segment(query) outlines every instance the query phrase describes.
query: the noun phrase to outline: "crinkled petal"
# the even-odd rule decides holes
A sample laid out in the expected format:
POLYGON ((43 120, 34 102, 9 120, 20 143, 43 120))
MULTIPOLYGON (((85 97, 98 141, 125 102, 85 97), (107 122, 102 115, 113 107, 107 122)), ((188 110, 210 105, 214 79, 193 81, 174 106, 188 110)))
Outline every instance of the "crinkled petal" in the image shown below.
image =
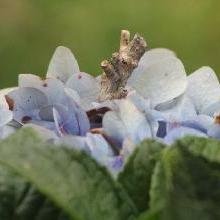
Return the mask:
POLYGON ((214 71, 209 67, 202 67, 187 77, 188 79, 188 84, 187 95, 192 99, 194 104, 195 104, 196 108, 199 113, 207 111, 208 110, 204 110, 210 107, 209 106, 215 103, 220 101, 220 85, 217 77, 214 71))
POLYGON ((165 143, 169 145, 173 143, 177 140, 182 138, 186 136, 195 136, 202 137, 206 137, 208 136, 204 133, 198 130, 192 128, 184 127, 177 127, 179 128, 175 128, 171 130, 168 133, 165 137, 164 140, 165 143))
POLYGON ((91 107, 91 103, 96 101, 98 97, 99 91, 99 85, 94 77, 86 73, 81 72, 81 73, 74 74, 67 82, 66 85, 67 87, 72 89, 76 91, 79 95, 81 99, 81 104, 85 110, 89 110, 91 107))
POLYGON ((77 61, 74 56, 70 49, 67 48, 62 46, 60 46, 56 48, 56 49, 49 64, 47 72, 47 77, 57 78, 58 79, 65 83, 73 74, 80 72, 79 67, 77 61))
POLYGON ((175 98, 183 94, 185 90, 187 85, 186 74, 184 67, 181 61, 174 57, 168 57, 170 58, 163 59, 158 62, 154 63, 150 65, 142 66, 136 68, 128 81, 128 85, 136 89, 138 93, 145 98, 149 98, 151 101, 153 106, 166 102, 175 98))

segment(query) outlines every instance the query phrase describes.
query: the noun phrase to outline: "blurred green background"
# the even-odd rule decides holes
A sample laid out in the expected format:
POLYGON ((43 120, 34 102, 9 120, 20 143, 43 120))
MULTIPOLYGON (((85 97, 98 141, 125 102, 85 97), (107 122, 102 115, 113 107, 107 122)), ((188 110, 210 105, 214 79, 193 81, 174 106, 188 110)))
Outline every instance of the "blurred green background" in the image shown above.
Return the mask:
POLYGON ((120 29, 129 29, 132 33, 137 32, 141 33, 146 39, 150 47, 166 47, 174 50, 183 61, 188 73, 203 65, 210 65, 218 73, 220 73, 220 0, 156 0, 89 0, 0 0, 0 87, 5 87, 12 86, 17 84, 17 75, 20 73, 34 73, 43 76, 46 71, 48 63, 56 46, 63 45, 71 48, 77 58, 82 71, 98 75, 101 71, 98 65, 102 59, 110 56, 118 46, 120 29))

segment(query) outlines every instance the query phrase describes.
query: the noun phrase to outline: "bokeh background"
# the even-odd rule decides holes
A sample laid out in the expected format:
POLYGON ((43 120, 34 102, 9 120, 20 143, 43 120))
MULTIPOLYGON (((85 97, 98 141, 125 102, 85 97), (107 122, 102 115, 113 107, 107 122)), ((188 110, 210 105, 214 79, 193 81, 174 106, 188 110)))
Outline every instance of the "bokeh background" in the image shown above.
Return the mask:
POLYGON ((102 59, 110 56, 118 46, 120 29, 129 29, 132 33, 137 32, 141 33, 147 40, 150 47, 165 47, 173 49, 183 61, 188 74, 203 65, 210 65, 218 74, 220 71, 220 0, 124 0, 11 0, 0 0, 0 88, 5 87, 12 86, 17 84, 17 75, 20 73, 34 73, 43 76, 46 72, 48 63, 56 46, 63 45, 72 49, 80 65, 81 70, 96 75, 100 73, 99 63, 102 59))

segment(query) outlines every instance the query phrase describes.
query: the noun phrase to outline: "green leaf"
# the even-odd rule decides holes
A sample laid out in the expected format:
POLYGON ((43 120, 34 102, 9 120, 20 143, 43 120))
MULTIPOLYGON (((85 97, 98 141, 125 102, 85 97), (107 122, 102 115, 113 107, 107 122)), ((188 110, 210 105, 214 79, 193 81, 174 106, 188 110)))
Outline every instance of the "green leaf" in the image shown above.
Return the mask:
POLYGON ((137 213, 135 206, 126 193, 112 178, 108 172, 87 155, 85 153, 62 147, 55 146, 43 143, 35 134, 33 130, 26 129, 22 129, 0 144, 0 163, 4 164, 20 175, 34 186, 40 192, 53 202, 71 217, 71 219, 90 220, 109 220, 134 219, 137 213))
MULTIPOLYGON (((150 194, 150 213, 154 213, 154 216, 157 215, 157 220, 193 220, 197 219, 202 220, 216 220, 220 219, 220 163, 212 162, 205 158, 195 154, 185 146, 181 145, 178 141, 174 146, 164 149, 161 160, 156 165, 152 179, 150 194)), ((147 220, 152 219, 147 216, 141 220, 147 220)), ((185 143, 190 144, 184 140, 181 144, 185 143)), ((201 147, 198 142, 199 149, 201 147)), ((211 145, 207 147, 213 147, 211 145)), ((190 147, 191 150, 194 147, 190 147)))
POLYGON ((187 149, 194 155, 203 157, 209 160, 209 161, 216 162, 220 163, 220 141, 215 139, 202 138, 196 137, 187 137, 182 139, 177 142, 177 145, 179 145, 186 148, 187 149))
POLYGON ((4 167, 0 166, 0 220, 28 220, 32 219, 39 220, 67 220, 67 218, 62 214, 58 208, 57 208, 35 189, 31 185, 27 183, 20 177, 14 173, 10 171, 4 167))
POLYGON ((148 208, 149 197, 149 193, 151 178, 155 164, 159 157, 160 153, 164 146, 157 142, 152 140, 148 140, 141 143, 129 159, 123 171, 119 174, 118 180, 127 191, 131 198, 138 208, 140 213, 148 208))

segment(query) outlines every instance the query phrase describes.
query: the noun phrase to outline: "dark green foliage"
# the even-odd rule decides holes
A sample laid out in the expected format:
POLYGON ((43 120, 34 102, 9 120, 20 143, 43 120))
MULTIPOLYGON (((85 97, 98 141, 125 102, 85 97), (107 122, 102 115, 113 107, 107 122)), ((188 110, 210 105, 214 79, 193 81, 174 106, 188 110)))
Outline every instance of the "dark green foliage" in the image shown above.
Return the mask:
POLYGON ((158 142, 149 140, 143 142, 138 146, 136 150, 129 159, 123 171, 119 174, 118 180, 127 191, 139 210, 140 213, 148 208, 149 192, 153 170, 160 153, 164 146, 158 142))
POLYGON ((176 144, 188 149, 190 152, 196 156, 201 156, 212 162, 216 162, 220 163, 220 144, 219 140, 213 139, 201 138, 187 137, 183 139, 178 141, 176 144))
POLYGON ((61 210, 55 207, 52 203, 48 201, 46 197, 41 194, 34 188, 30 184, 26 183, 23 179, 5 167, 0 167, 0 219, 3 220, 31 220, 29 219, 36 220, 67 220, 70 218, 65 217, 61 210))
MULTIPOLYGON (((136 213, 136 209, 132 202, 127 195, 125 191, 116 183, 113 180, 106 170, 98 165, 95 161, 85 154, 81 152, 68 149, 64 147, 56 147, 45 144, 34 134, 32 130, 23 129, 0 144, 0 162, 10 168, 36 187, 36 189, 52 201, 65 212, 70 215, 71 219, 93 220, 110 219, 114 220, 121 219, 134 219, 136 213)), ((30 208, 31 210, 25 208, 25 206, 20 207, 20 212, 24 213, 22 219, 26 219, 30 212, 35 212, 42 198, 34 197, 34 191, 30 191, 32 203, 36 202, 36 206, 30 208)), ((39 214, 48 212, 44 205, 44 210, 39 214)), ((46 219, 40 217, 36 219, 46 219)))
POLYGON ((117 180, 113 180, 110 174, 85 153, 59 146, 44 143, 36 136, 32 130, 23 129, 0 144, 0 220, 109 220, 208 220, 220 220, 220 142, 216 140, 190 137, 177 141, 172 147, 165 147, 161 144, 150 140, 142 142, 131 156, 117 180))
MULTIPOLYGON (((166 148, 161 159, 157 164, 152 179, 150 208, 152 208, 150 212, 157 216, 158 220, 192 220, 196 219, 205 220, 216 220, 220 219, 220 163, 212 162, 203 157, 199 156, 200 141, 204 152, 205 146, 204 139, 194 138, 192 139, 183 139, 170 148, 166 148), (193 144, 192 140, 194 140, 199 146, 193 144), (196 151, 198 155, 194 155, 196 151), (190 142, 192 145, 188 146, 190 142)), ((147 220, 152 219, 150 213, 143 218, 147 220)), ((212 148, 212 142, 211 142, 205 147, 212 148)), ((217 142, 213 142, 213 144, 217 144, 217 142)))

